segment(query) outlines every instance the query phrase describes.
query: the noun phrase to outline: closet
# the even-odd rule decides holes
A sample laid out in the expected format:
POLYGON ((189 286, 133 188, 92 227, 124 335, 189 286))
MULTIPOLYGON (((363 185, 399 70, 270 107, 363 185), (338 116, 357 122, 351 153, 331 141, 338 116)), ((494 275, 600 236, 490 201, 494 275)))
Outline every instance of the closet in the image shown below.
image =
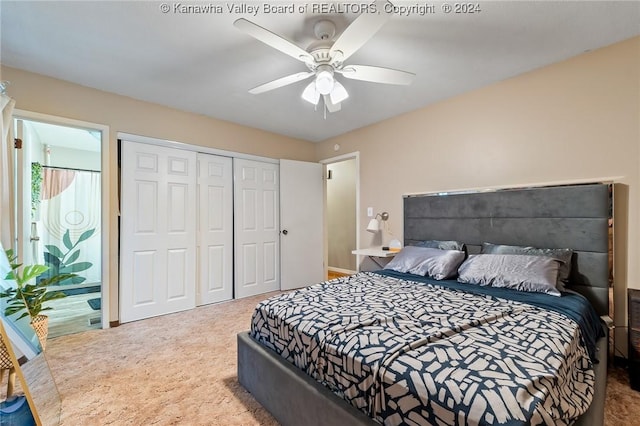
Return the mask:
POLYGON ((121 323, 189 309, 202 305, 284 289, 292 289, 316 283, 326 278, 324 269, 322 166, 317 163, 288 160, 273 160, 137 136, 120 134, 120 152, 121 186, 119 311, 121 323))
POLYGON ((186 150, 124 140, 121 144, 121 183, 120 319, 122 323, 193 308, 197 306, 277 290, 280 284, 279 213, 279 193, 278 164, 207 154, 186 150))

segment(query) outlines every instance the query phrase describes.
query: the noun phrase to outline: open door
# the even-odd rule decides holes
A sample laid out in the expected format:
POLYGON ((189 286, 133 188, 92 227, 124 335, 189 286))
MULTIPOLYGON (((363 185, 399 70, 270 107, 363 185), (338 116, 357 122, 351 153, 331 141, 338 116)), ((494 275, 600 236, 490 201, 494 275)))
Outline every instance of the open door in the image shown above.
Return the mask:
POLYGON ((289 160, 280 160, 280 178, 281 260, 281 291, 303 287, 324 281, 325 277, 323 261, 324 257, 323 196, 323 169, 322 164, 289 160))
POLYGON ((108 280, 105 280, 104 253, 105 223, 104 212, 104 183, 102 177, 104 127, 55 117, 39 116, 31 119, 28 112, 25 117, 18 115, 14 117, 15 134, 22 142, 22 148, 16 150, 14 169, 16 184, 15 200, 16 230, 15 248, 20 264, 43 264, 50 269, 37 277, 37 281, 62 273, 73 273, 77 276, 58 282, 49 289, 66 294, 66 298, 53 301, 46 306, 53 308, 47 312, 49 319, 49 338, 108 325, 108 280))

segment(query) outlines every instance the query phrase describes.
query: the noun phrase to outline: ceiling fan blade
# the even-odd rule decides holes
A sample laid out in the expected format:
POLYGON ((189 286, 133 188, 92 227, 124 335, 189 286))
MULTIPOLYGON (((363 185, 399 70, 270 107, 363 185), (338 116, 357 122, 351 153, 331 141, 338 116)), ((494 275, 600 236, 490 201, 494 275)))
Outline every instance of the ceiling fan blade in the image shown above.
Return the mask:
POLYGON ((349 65, 340 70, 335 70, 345 77, 351 79, 379 83, 401 85, 407 85, 411 84, 415 76, 414 73, 393 69, 375 66, 357 65, 349 65))
POLYGON ((268 82, 253 88, 249 90, 249 93, 254 94, 258 94, 262 93, 285 86, 303 80, 312 76, 316 73, 313 72, 302 72, 290 75, 268 82))
POLYGON ((327 109, 330 113, 333 113, 341 110, 341 103, 333 104, 329 95, 323 95, 323 99, 327 109))
POLYGON ((334 62, 343 62, 367 42, 390 18, 393 13, 392 5, 386 0, 378 0, 375 2, 377 13, 364 13, 359 16, 348 26, 331 47, 329 54, 334 62))
POLYGON ((307 52, 298 46, 282 37, 254 23, 243 18, 240 18, 234 22, 234 26, 244 32, 258 40, 294 58, 306 63, 314 63, 313 57, 307 52))

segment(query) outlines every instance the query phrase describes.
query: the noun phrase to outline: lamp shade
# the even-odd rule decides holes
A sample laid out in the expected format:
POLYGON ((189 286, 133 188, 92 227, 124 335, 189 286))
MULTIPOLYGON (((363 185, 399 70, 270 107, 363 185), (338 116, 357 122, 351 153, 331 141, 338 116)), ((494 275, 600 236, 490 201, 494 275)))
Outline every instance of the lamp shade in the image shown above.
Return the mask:
POLYGON ((320 98, 320 94, 316 89, 316 87, 315 82, 311 82, 311 83, 307 85, 302 94, 302 98, 306 101, 315 105, 317 105, 320 98))
POLYGON ((330 94, 330 98, 332 103, 334 104, 338 104, 348 98, 349 96, 346 90, 342 84, 337 81, 335 81, 333 90, 330 94))
POLYGON ((367 231, 374 233, 378 232, 380 228, 379 223, 379 222, 376 218, 372 218, 374 219, 371 219, 367 227, 367 231))

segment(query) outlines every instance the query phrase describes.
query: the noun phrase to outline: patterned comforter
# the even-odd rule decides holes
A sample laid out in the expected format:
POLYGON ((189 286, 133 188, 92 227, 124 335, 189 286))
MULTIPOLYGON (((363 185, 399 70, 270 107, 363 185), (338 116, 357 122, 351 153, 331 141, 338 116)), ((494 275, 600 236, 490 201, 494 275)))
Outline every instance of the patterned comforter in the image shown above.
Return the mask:
POLYGON ((593 397, 594 372, 577 323, 561 313, 516 301, 485 294, 475 294, 430 283, 423 283, 371 273, 359 273, 270 298, 257 306, 253 316, 251 334, 254 339, 278 353, 379 423, 387 425, 522 424, 566 425, 586 411, 593 397))

